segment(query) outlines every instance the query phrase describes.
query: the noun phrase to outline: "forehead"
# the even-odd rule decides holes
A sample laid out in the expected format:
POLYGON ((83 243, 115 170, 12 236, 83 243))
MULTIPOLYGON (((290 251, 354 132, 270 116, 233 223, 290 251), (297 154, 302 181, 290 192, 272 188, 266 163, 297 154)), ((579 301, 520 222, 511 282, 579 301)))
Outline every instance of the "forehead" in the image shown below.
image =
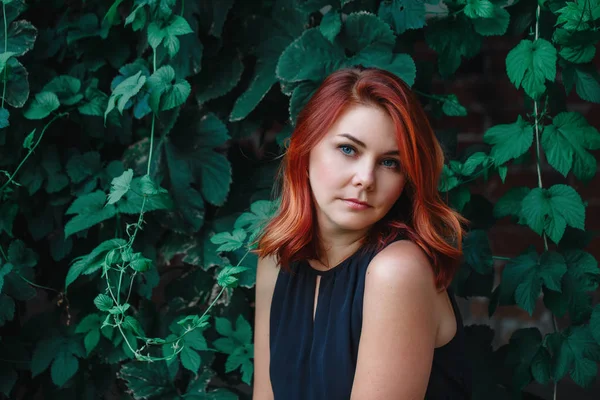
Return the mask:
POLYGON ((355 105, 345 110, 338 118, 327 133, 326 138, 332 140, 343 139, 339 135, 345 133, 351 135, 365 144, 368 148, 381 149, 386 151, 397 149, 396 127, 387 112, 378 107, 361 105, 355 105))

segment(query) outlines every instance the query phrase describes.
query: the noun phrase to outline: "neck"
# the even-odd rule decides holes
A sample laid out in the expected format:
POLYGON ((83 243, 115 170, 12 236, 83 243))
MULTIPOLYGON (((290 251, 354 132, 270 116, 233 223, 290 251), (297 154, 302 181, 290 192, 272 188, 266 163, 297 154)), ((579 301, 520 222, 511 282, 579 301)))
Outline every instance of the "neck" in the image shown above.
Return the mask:
POLYGON ((328 269, 336 265, 357 251, 361 246, 367 232, 353 232, 344 234, 340 233, 333 235, 325 235, 321 231, 319 245, 321 256, 319 260, 309 260, 311 265, 316 268, 323 269, 328 269))

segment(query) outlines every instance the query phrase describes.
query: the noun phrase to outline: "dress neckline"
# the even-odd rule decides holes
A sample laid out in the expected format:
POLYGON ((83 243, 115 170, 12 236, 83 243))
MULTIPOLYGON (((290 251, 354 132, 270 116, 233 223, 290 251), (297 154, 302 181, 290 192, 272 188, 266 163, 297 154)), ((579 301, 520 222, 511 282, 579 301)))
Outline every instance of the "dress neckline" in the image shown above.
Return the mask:
POLYGON ((310 265, 307 259, 301 261, 307 267, 306 270, 320 276, 328 276, 332 274, 338 270, 342 269, 342 267, 346 265, 359 254, 366 250, 366 245, 362 244, 361 246, 347 257, 341 261, 336 265, 332 267, 327 270, 319 270, 310 265))

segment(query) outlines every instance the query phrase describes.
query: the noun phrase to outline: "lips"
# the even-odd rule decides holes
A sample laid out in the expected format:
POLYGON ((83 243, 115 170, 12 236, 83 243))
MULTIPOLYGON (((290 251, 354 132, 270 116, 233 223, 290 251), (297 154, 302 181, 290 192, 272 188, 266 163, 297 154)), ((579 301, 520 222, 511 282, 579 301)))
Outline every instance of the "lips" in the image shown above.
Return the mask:
POLYGON ((355 203, 358 205, 365 207, 371 207, 370 204, 367 203, 354 198, 346 198, 348 199, 343 199, 343 200, 348 202, 355 203))

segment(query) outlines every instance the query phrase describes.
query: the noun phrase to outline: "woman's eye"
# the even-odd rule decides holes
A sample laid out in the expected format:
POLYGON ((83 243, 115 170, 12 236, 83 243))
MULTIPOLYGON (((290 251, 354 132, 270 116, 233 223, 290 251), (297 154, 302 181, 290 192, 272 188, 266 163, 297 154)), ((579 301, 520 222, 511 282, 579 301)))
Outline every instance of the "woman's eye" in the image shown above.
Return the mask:
POLYGON ((342 145, 338 147, 341 151, 343 153, 347 155, 351 155, 354 153, 354 149, 351 147, 346 145, 342 145))
POLYGON ((386 159, 388 160, 383 160, 382 163, 385 167, 390 168, 398 168, 399 166, 399 164, 397 160, 391 159, 386 159))

